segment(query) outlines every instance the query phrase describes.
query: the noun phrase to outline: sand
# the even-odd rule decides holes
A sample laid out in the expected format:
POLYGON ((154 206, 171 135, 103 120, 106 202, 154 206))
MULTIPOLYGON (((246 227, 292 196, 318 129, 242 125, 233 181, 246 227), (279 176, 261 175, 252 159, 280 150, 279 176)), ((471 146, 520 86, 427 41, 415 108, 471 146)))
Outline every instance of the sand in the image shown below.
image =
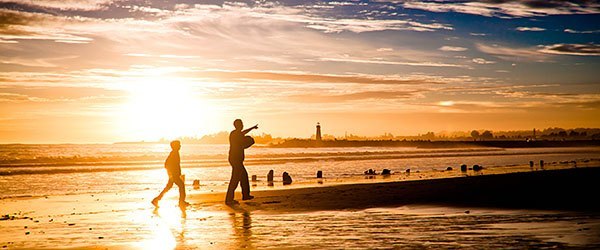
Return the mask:
POLYGON ((172 191, 156 210, 149 203, 155 189, 144 193, 126 193, 87 195, 71 195, 29 199, 0 199, 0 215, 8 215, 7 219, 0 221, 0 248, 58 248, 69 247, 89 249, 170 248, 261 248, 286 242, 300 248, 309 246, 302 243, 307 237, 300 227, 313 227, 316 244, 325 248, 347 243, 349 247, 381 247, 382 242, 416 247, 444 245, 455 247, 487 244, 497 231, 500 237, 490 246, 504 248, 510 246, 547 247, 564 247, 570 244, 586 247, 600 246, 596 236, 600 231, 599 205, 595 201, 595 190, 599 190, 600 167, 583 167, 506 173, 506 167, 502 170, 485 169, 479 173, 469 171, 467 176, 457 170, 431 175, 424 173, 398 174, 385 178, 379 176, 375 179, 323 180, 325 184, 304 183, 278 188, 252 191, 255 199, 230 207, 223 203, 224 193, 189 193, 188 200, 192 205, 182 212, 176 207, 176 191, 172 191), (408 237, 413 232, 418 232, 412 241, 404 241, 400 238, 389 237, 382 241, 367 241, 373 226, 360 227, 365 223, 371 223, 379 219, 393 223, 383 225, 382 232, 400 230, 408 237), (454 241, 453 235, 457 230, 469 234, 474 234, 482 238, 475 240, 468 237, 454 241), (419 234, 433 234, 444 241, 435 243, 429 238, 419 238, 419 234), (355 238, 364 239, 364 243, 344 240, 344 230, 355 238), (343 230, 339 232, 319 231, 338 224, 343 230), (458 230, 448 219, 464 226, 458 230), (401 227, 396 226, 395 221, 406 223, 401 227), (424 228, 423 217, 429 222, 424 228), (329 219, 342 218, 336 222, 329 219))
MULTIPOLYGON (((490 207, 523 208, 554 210, 578 210, 591 211, 600 208, 600 203, 594 202, 592 190, 600 190, 600 167, 595 167, 579 168, 473 176, 433 179, 384 182, 376 183, 339 184, 330 186, 298 188, 291 189, 254 191, 255 200, 241 202, 239 205, 233 206, 250 211, 291 212, 302 211, 353 209, 388 206, 398 206, 410 204, 436 204, 490 207)), ((223 194, 191 194, 188 199, 194 204, 211 205, 215 203, 222 203, 223 194)))

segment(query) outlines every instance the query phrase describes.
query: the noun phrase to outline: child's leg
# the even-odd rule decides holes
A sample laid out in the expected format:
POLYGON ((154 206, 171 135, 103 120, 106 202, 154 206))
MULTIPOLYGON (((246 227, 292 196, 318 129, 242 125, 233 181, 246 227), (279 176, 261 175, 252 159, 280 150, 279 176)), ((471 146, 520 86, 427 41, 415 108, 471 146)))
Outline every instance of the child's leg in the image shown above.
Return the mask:
POLYGON ((162 199, 162 198, 166 192, 168 192, 172 187, 174 182, 170 178, 168 182, 164 188, 161 192, 155 199, 155 200, 159 200, 162 199))
POLYGON ((178 186, 179 190, 179 201, 180 203, 185 202, 185 198, 186 196, 184 183, 181 178, 174 178, 173 183, 174 183, 178 186))

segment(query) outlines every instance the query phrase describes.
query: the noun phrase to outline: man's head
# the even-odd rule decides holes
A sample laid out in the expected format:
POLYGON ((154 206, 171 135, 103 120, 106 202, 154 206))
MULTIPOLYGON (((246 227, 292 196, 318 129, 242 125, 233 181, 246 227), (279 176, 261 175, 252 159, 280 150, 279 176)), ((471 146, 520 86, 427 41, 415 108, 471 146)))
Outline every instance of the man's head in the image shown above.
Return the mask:
POLYGON ((175 151, 180 150, 181 146, 181 144, 179 140, 175 140, 170 142, 170 145, 173 151, 174 149, 175 151))
POLYGON ((236 129, 239 130, 243 129, 243 123, 241 119, 238 119, 234 120, 233 124, 236 129))

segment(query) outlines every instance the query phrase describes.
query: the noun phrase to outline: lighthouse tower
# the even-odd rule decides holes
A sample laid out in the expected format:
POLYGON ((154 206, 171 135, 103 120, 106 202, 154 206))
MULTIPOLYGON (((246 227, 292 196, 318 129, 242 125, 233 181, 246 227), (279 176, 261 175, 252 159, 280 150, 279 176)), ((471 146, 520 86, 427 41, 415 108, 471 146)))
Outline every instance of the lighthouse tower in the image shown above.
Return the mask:
POLYGON ((319 142, 322 140, 321 129, 320 123, 318 122, 316 126, 316 141, 319 142))

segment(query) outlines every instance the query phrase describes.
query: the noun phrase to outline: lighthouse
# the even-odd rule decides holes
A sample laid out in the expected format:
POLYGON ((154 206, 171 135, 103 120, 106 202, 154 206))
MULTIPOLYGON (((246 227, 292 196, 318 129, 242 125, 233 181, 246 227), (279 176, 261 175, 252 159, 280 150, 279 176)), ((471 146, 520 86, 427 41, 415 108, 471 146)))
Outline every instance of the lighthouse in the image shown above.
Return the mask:
POLYGON ((322 140, 321 131, 321 127, 319 121, 316 126, 316 141, 319 142, 322 140))

